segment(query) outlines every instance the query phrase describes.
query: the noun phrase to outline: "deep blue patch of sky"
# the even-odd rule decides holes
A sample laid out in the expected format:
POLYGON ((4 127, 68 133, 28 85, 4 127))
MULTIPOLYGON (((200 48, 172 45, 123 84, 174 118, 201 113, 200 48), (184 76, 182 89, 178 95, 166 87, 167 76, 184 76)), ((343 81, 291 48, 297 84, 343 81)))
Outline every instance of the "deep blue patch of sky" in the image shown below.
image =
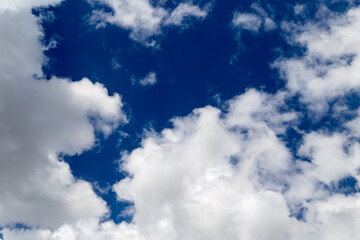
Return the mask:
MULTIPOLYGON (((274 92, 284 86, 284 81, 280 79, 277 72, 268 65, 281 55, 287 57, 303 54, 304 49, 288 45, 277 28, 270 32, 260 32, 256 34, 246 31, 241 32, 241 46, 230 24, 235 10, 243 12, 255 12, 250 7, 252 1, 233 1, 221 0, 215 1, 212 10, 205 20, 191 22, 186 30, 173 27, 164 29, 159 41, 160 49, 147 48, 129 38, 129 31, 112 25, 97 29, 86 22, 93 9, 86 0, 75 0, 73 1, 64 1, 61 5, 44 9, 40 8, 32 10, 34 14, 53 12, 56 17, 54 21, 42 23, 45 34, 43 41, 46 45, 53 39, 57 39, 57 46, 44 52, 50 61, 43 68, 46 76, 69 77, 74 80, 79 80, 83 77, 88 77, 91 81, 104 83, 110 94, 116 92, 123 96, 123 100, 126 104, 125 110, 130 119, 129 123, 119 129, 130 135, 119 143, 122 134, 116 133, 106 139, 100 138, 99 146, 79 156, 63 157, 69 163, 75 176, 97 184, 103 188, 109 187, 127 174, 118 170, 118 161, 121 151, 134 149, 138 145, 143 128, 150 127, 159 130, 169 126, 169 118, 186 115, 195 108, 210 104, 217 106, 213 97, 218 94, 223 101, 242 93, 248 88, 255 88, 270 92, 274 92), (156 71, 158 82, 155 86, 142 87, 132 84, 132 79, 144 78, 150 71, 156 71), (112 68, 115 61, 119 65, 117 69, 112 68)), ((292 5, 282 1, 258 1, 259 5, 272 12, 275 21, 292 20, 300 22, 317 18, 316 13, 319 2, 305 1, 298 1, 298 3, 306 3, 308 7, 305 17, 294 16, 292 5)), ((112 214, 111 218, 117 222, 130 218, 119 217, 120 212, 130 203, 118 203, 111 191, 103 192, 95 190, 111 205, 112 214)), ((288 102, 298 110, 304 111, 304 119, 303 128, 310 129, 323 126, 326 119, 314 126, 297 100, 288 102)), ((295 153, 301 137, 296 131, 290 130, 284 138, 290 148, 295 153)), ((332 11, 342 12, 348 9, 349 3, 340 1, 324 1, 332 11)), ((348 96, 350 104, 359 105, 357 97, 348 96)), ((330 127, 337 123, 329 122, 330 127)), ((169 8, 173 2, 169 1, 169 8)), ((346 185, 348 180, 341 184, 346 185)), ((352 185, 351 180, 348 185, 352 185)))

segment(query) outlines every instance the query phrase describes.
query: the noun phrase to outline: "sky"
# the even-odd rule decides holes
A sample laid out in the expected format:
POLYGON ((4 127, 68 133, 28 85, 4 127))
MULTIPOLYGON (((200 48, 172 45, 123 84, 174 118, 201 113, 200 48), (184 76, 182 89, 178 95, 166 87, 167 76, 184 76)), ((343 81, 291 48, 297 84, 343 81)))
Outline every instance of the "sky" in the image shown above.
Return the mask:
POLYGON ((7 240, 240 240, 347 240, 360 239, 360 23, 360 3, 356 0, 277 1, 193 0, 0 0, 0 240, 7 240))

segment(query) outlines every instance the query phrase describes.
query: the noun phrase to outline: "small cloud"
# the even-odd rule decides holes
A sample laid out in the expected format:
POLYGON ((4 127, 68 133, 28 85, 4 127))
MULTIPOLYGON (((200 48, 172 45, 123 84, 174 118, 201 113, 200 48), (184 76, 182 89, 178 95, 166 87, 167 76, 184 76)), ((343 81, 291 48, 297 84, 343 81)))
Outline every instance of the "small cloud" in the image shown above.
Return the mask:
POLYGON ((270 18, 269 19, 268 17, 264 19, 264 30, 266 31, 270 31, 276 28, 277 26, 275 22, 270 18))
POLYGON ((118 149, 121 145, 124 139, 129 137, 130 135, 127 133, 123 131, 118 131, 118 135, 119 135, 118 141, 116 146, 118 149))
POLYGON ((262 26, 265 31, 270 31, 276 28, 277 26, 275 22, 270 18, 266 15, 266 16, 254 14, 252 13, 242 13, 236 12, 234 15, 232 22, 234 28, 242 29, 254 32, 258 32, 262 26))
POLYGON ((158 82, 157 79, 156 73, 152 71, 153 72, 149 72, 143 79, 137 79, 133 77, 132 80, 132 84, 135 85, 146 86, 150 86, 154 85, 158 82))
MULTIPOLYGON (((252 3, 254 4, 251 4, 251 8, 255 11, 260 18, 262 18, 262 21, 264 28, 265 31, 269 31, 274 29, 277 27, 275 22, 272 19, 267 12, 268 11, 265 11, 263 7, 256 3, 252 3)), ((268 9, 271 13, 272 12, 270 8, 270 10, 268 9)))
POLYGON ((136 210, 134 206, 132 205, 127 207, 117 216, 119 217, 123 217, 121 218, 127 217, 131 217, 135 214, 135 210, 136 210))
POLYGON ((149 73, 148 73, 146 77, 138 81, 138 84, 142 86, 151 86, 156 84, 157 82, 157 77, 155 72, 151 72, 149 73))
POLYGON ((235 28, 248 30, 254 32, 258 32, 263 25, 263 31, 270 31, 276 28, 277 26, 276 24, 269 14, 258 4, 254 3, 250 5, 252 9, 253 9, 254 13, 247 13, 235 12, 233 18, 232 23, 235 28))
POLYGON ((261 17, 257 16, 256 14, 246 13, 235 13, 232 22, 234 27, 236 27, 247 30, 255 32, 259 32, 258 31, 262 23, 262 21, 261 17))
POLYGON ((105 186, 100 186, 99 182, 95 181, 96 182, 90 183, 92 184, 92 188, 97 192, 103 195, 104 195, 108 194, 112 187, 111 185, 107 183, 105 186))
POLYGON ((294 12, 296 15, 300 15, 303 14, 303 13, 305 9, 305 5, 301 4, 296 4, 294 7, 294 12))
POLYGON ((211 99, 214 103, 216 103, 217 106, 221 106, 222 100, 221 98, 221 94, 217 93, 218 94, 213 95, 211 99))
POLYGON ((239 46, 239 51, 235 54, 231 56, 230 64, 233 64, 237 59, 239 55, 245 48, 242 44, 241 39, 242 41, 242 35, 245 30, 253 34, 259 35, 273 30, 277 28, 276 22, 272 19, 273 17, 272 10, 267 10, 271 13, 269 14, 258 4, 251 4, 252 12, 234 12, 232 21, 231 26, 235 33, 234 39, 238 42, 239 46))
POLYGON ((188 3, 181 3, 172 11, 170 15, 165 21, 165 25, 170 25, 181 26, 183 23, 185 18, 190 17, 195 17, 201 19, 205 18, 206 17, 208 13, 209 7, 204 7, 202 10, 199 6, 188 3))
POLYGON ((39 15, 37 20, 41 23, 51 23, 55 21, 56 19, 56 17, 53 11, 40 11, 39 15))
POLYGON ((114 57, 111 61, 111 65, 113 70, 116 71, 122 69, 123 67, 114 57))

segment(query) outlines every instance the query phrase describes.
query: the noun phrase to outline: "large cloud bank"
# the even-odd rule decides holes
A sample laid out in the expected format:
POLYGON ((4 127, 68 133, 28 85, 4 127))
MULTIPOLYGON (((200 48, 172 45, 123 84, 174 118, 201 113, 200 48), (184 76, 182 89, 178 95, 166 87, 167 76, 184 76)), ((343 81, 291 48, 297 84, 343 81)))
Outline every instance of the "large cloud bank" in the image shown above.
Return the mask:
POLYGON ((359 91, 358 71, 359 35, 356 30, 360 20, 360 9, 354 9, 327 22, 327 29, 315 24, 306 26, 290 35, 307 49, 302 57, 278 60, 274 66, 280 69, 287 86, 273 95, 251 89, 227 102, 227 108, 221 109, 209 106, 196 109, 187 116, 172 119, 173 127, 159 132, 147 131, 140 147, 123 156, 120 166, 130 174, 112 187, 120 201, 131 201, 135 205, 125 211, 134 215, 132 222, 116 224, 111 221, 99 221, 107 212, 106 203, 92 191, 89 183, 73 179, 67 164, 57 159, 57 153, 77 154, 91 147, 94 141, 94 131, 101 131, 108 135, 125 118, 121 111, 121 102, 118 95, 109 96, 104 86, 92 83, 86 79, 76 82, 55 78, 49 81, 32 80, 29 74, 40 73, 42 57, 40 45, 36 40, 40 33, 30 12, 8 9, 0 11, 0 17, 15 21, 0 21, 0 32, 9 24, 23 24, 29 32, 24 42, 11 41, 11 34, 0 38, 15 50, 8 52, 7 60, 1 56, 0 107, 0 151, 1 155, 0 184, 0 223, 4 240, 87 240, 138 239, 153 240, 229 239, 262 240, 315 240, 360 239, 360 193, 344 191, 341 183, 346 179, 360 180, 359 109, 350 109, 342 99, 348 94, 359 91), (318 112, 315 122, 330 108, 330 119, 338 119, 339 127, 331 130, 321 127, 316 130, 299 129, 305 113, 295 111, 288 103, 296 94, 309 112, 318 112), (296 131, 302 138, 294 154, 285 143, 288 129, 296 131), (17 49, 23 49, 24 54, 36 50, 20 59, 13 52, 17 49), (12 227, 16 222, 30 226, 27 230, 12 227), (88 116, 96 117, 95 126, 89 123, 88 116), (349 120, 341 117, 350 112, 353 117, 349 120), (20 66, 25 66, 22 71, 17 70, 20 66))

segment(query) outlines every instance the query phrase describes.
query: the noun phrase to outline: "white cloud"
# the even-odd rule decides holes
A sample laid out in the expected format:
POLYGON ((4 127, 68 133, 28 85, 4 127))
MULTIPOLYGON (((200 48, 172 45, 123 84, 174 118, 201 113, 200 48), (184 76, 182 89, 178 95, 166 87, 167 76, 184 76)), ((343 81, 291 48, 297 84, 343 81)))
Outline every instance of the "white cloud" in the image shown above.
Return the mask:
POLYGON ((31 7, 36 6, 42 6, 55 5, 61 2, 63 0, 34 0, 30 1, 26 0, 2 0, 0 3, 0 10, 14 10, 16 11, 20 9, 31 9, 31 7))
POLYGON ((264 30, 266 31, 270 31, 276 28, 277 26, 275 22, 270 18, 265 18, 264 21, 264 30))
POLYGON ((100 11, 94 11, 90 19, 90 23, 97 24, 98 27, 105 26, 106 23, 114 24, 126 29, 130 29, 130 37, 134 40, 149 46, 154 46, 155 42, 150 40, 151 37, 161 34, 161 29, 167 25, 174 25, 181 26, 183 23, 185 18, 189 17, 201 19, 205 18, 210 9, 208 5, 201 9, 198 5, 194 5, 190 2, 179 3, 174 10, 170 11, 160 6, 153 6, 149 0, 98 0, 112 8, 114 14, 107 13, 100 11))
POLYGON ((303 14, 306 7, 306 5, 302 4, 296 4, 294 7, 294 12, 296 15, 300 15, 303 14))
POLYGON ((232 25, 241 29, 249 30, 257 33, 262 23, 262 21, 261 17, 257 16, 256 14, 246 13, 235 13, 232 22, 234 24, 232 25))
POLYGON ((118 61, 114 58, 112 58, 111 61, 111 66, 114 71, 117 71, 123 68, 123 66, 118 62, 120 61, 118 61))
POLYGON ((15 11, 6 9, 0 12, 0 51, 2 52, 0 60, 0 69, 2 81, 10 81, 10 78, 15 78, 19 79, 30 76, 34 74, 41 75, 41 65, 44 60, 41 50, 41 46, 37 38, 42 36, 41 35, 35 22, 36 21, 33 16, 32 17, 28 10, 19 10, 15 11), (21 71, 18 70, 20 64, 21 68, 21 71), (26 33, 20 35, 19 32, 26 33))
POLYGON ((304 56, 278 60, 275 66, 279 68, 290 92, 294 94, 300 94, 303 102, 309 105, 312 111, 321 115, 326 112, 328 106, 327 102, 342 96, 351 91, 358 90, 360 86, 359 76, 360 62, 359 54, 360 50, 359 44, 360 36, 357 30, 360 26, 360 8, 355 8, 350 10, 344 15, 336 16, 329 20, 318 23, 309 23, 302 27, 298 27, 294 24, 286 25, 290 33, 290 38, 293 44, 299 44, 307 49, 304 56))
POLYGON ((134 84, 136 83, 142 86, 148 86, 155 85, 158 81, 157 82, 157 77, 155 72, 150 72, 144 77, 146 78, 141 79, 136 82, 136 80, 133 81, 135 81, 134 84))
MULTIPOLYGON (((40 79, 42 75, 41 67, 45 60, 39 40, 42 35, 35 18, 31 13, 31 6, 26 5, 22 6, 20 1, 8 2, 3 0, 0 12, 0 47, 2 53, 0 57, 0 161, 0 226, 11 226, 17 223, 21 223, 30 226, 36 226, 56 228, 66 223, 73 224, 80 220, 96 217, 101 217, 108 213, 106 203, 94 193, 89 182, 75 179, 72 175, 68 164, 62 161, 58 155, 63 154, 71 155, 79 154, 93 146, 95 141, 95 131, 100 132, 107 136, 122 122, 128 121, 121 110, 122 106, 121 97, 117 94, 110 96, 102 84, 92 82, 85 78, 76 82, 72 82, 67 79, 59 79, 55 77, 50 80, 34 79, 33 75, 40 79)), ((48 230, 28 237, 34 239, 46 235, 48 230)), ((40 1, 36 4, 46 4, 50 2, 40 1)))
POLYGON ((110 96, 103 85, 91 83, 87 78, 77 82, 55 78, 48 81, 32 79, 33 74, 41 75, 41 65, 44 60, 38 38, 41 34, 30 11, 6 9, 0 12, 0 33, 8 32, 7 36, 1 35, 0 41, 9 48, 0 47, 5 52, 0 57, 0 142, 0 225, 5 227, 1 232, 5 240, 102 240, 129 239, 133 240, 224 239, 244 239, 273 240, 306 239, 313 240, 358 239, 360 235, 359 193, 346 195, 328 189, 344 177, 353 176, 360 181, 359 168, 360 146, 357 141, 359 116, 343 125, 343 130, 329 133, 322 129, 311 132, 301 132, 303 141, 296 155, 308 158, 311 162, 295 159, 280 136, 290 127, 296 128, 301 114, 292 111, 287 105, 287 100, 295 92, 302 94, 303 100, 311 106, 320 100, 321 104, 358 87, 355 81, 357 56, 353 56, 352 65, 346 65, 341 57, 357 53, 356 34, 357 10, 350 11, 345 18, 337 18, 337 23, 330 21, 330 32, 324 31, 317 35, 308 27, 300 34, 299 41, 305 44, 309 52, 302 58, 278 61, 279 66, 287 77, 288 87, 272 95, 253 90, 249 90, 229 101, 224 111, 209 106, 197 109, 187 116, 171 119, 174 126, 158 133, 150 131, 144 137, 140 147, 123 156, 122 168, 129 172, 129 176, 112 186, 119 200, 133 201, 135 207, 126 210, 124 214, 134 211, 133 222, 116 224, 109 220, 101 221, 108 212, 105 202, 94 193, 89 183, 73 178, 68 164, 59 160, 59 153, 74 155, 93 147, 95 130, 107 135, 111 133, 125 117, 121 111, 122 103, 119 95, 110 96), (326 70, 323 80, 327 83, 323 95, 314 94, 312 78, 306 79, 308 72, 326 70), (343 74, 342 82, 334 84, 329 75, 343 74), (290 72, 293 63, 301 66, 308 71, 290 72), (19 222, 28 225, 30 229, 18 229, 11 225, 19 222), (304 89, 292 87, 291 82, 303 84, 304 89), (299 220, 294 217, 303 208, 303 219, 299 220), (338 48, 327 51, 322 45, 330 47, 340 43, 338 48), (324 60, 332 59, 331 64, 322 64, 324 60), (343 68, 347 68, 348 74, 344 74, 343 68))
POLYGON ((113 186, 119 198, 134 201, 135 209, 134 221, 143 235, 150 239, 252 239, 286 239, 284 234, 290 234, 295 226, 302 224, 290 218, 285 198, 278 192, 273 189, 283 188, 274 182, 272 174, 280 176, 288 168, 290 161, 290 154, 269 126, 258 116, 264 109, 274 116, 278 116, 277 124, 281 126, 283 119, 289 120, 277 112, 275 106, 268 106, 263 100, 270 97, 253 90, 230 102, 230 114, 221 119, 219 110, 211 107, 197 109, 187 117, 173 119, 174 128, 164 130, 159 134, 153 134, 144 139, 141 147, 135 150, 125 158, 124 168, 132 176, 113 186), (232 158, 240 162, 235 165, 231 163, 232 158), (242 106, 247 106, 247 110, 242 111, 242 106), (248 102, 255 102, 252 106, 248 106, 248 102), (241 121, 242 117, 249 120, 241 121))
POLYGON ((206 8, 201 9, 200 7, 196 5, 192 5, 192 4, 188 2, 186 3, 180 3, 171 13, 169 17, 165 20, 165 24, 168 25, 172 25, 181 26, 183 23, 185 18, 188 17, 194 17, 199 18, 201 19, 206 17, 208 12, 208 7, 206 8))
POLYGON ((14 230, 5 229, 3 232, 5 240, 51 240, 120 240, 146 240, 137 234, 138 232, 136 226, 129 224, 125 223, 117 224, 111 221, 107 221, 99 224, 98 219, 89 219, 85 221, 80 221, 74 225, 64 225, 55 231, 51 231, 47 229, 14 230))
POLYGON ((277 27, 275 22, 270 18, 268 14, 259 4, 253 3, 250 7, 257 13, 247 13, 235 12, 233 16, 232 22, 232 26, 237 29, 242 30, 246 30, 258 33, 259 31, 262 26, 265 31, 270 31, 276 28, 277 27))
POLYGON ((276 24, 269 15, 265 9, 261 7, 262 6, 258 4, 254 2, 254 3, 251 4, 251 8, 255 11, 256 11, 258 15, 262 17, 263 22, 265 31, 269 31, 274 29, 278 26, 276 24))
POLYGON ((358 194, 346 196, 341 194, 333 194, 320 185, 335 182, 351 174, 359 179, 358 171, 359 144, 353 141, 345 151, 343 147, 351 135, 336 133, 330 136, 320 132, 311 132, 305 135, 299 154, 311 158, 312 162, 294 161, 293 157, 278 135, 284 133, 289 126, 296 125, 299 115, 286 109, 286 92, 278 92, 275 96, 249 89, 245 94, 240 95, 228 102, 228 110, 222 114, 218 109, 211 107, 196 109, 190 115, 173 119, 174 128, 164 129, 161 133, 149 132, 144 138, 140 147, 124 156, 122 167, 131 175, 113 186, 119 200, 134 201, 135 211, 132 223, 115 224, 109 220, 99 224, 99 218, 90 218, 64 225, 52 231, 45 228, 28 230, 6 229, 2 231, 5 240, 30 239, 35 236, 40 240, 131 239, 135 240, 190 239, 240 239, 277 240, 285 239, 334 240, 340 238, 346 240, 359 236, 358 194), (303 220, 298 220, 291 214, 305 208, 303 220))
POLYGON ((149 134, 143 141, 141 147, 124 157, 124 169, 131 173, 129 177, 113 186, 120 200, 125 199, 135 202, 135 211, 134 220, 140 233, 148 239, 257 239, 261 240, 286 239, 336 239, 340 238, 349 240, 360 235, 357 225, 360 220, 358 201, 358 194, 346 196, 341 194, 334 194, 323 186, 333 184, 349 175, 359 179, 358 169, 359 147, 358 142, 349 142, 351 135, 336 133, 330 136, 320 132, 311 132, 304 135, 304 141, 298 154, 309 157, 313 162, 307 162, 295 159, 277 135, 284 132, 287 127, 297 123, 298 114, 284 110, 286 93, 282 92, 272 95, 250 90, 229 102, 228 112, 221 115, 218 109, 211 107, 196 109, 187 117, 173 119, 174 127, 161 132, 149 134), (292 214, 298 212, 300 208, 304 209, 303 220, 296 219, 292 214), (349 149, 344 149, 345 143, 349 149))
POLYGON ((242 35, 247 31, 255 35, 265 32, 271 31, 277 28, 276 23, 271 19, 266 11, 259 5, 252 3, 251 7, 254 13, 248 12, 240 12, 236 11, 233 13, 233 17, 231 22, 231 26, 235 33, 235 39, 238 43, 240 48, 240 52, 233 55, 230 62, 232 64, 234 60, 236 60, 244 46, 242 44, 242 35))
POLYGON ((352 176, 360 180, 357 170, 360 166, 357 160, 360 155, 360 147, 358 143, 350 141, 351 136, 349 135, 337 133, 330 135, 319 132, 312 132, 303 136, 304 143, 301 146, 298 153, 301 156, 307 157, 311 162, 302 161, 297 164, 302 173, 293 177, 292 185, 290 189, 287 193, 288 198, 293 200, 306 199, 312 199, 314 200, 325 199, 330 196, 329 190, 324 188, 324 184, 329 187, 333 185, 336 186, 338 181, 347 177, 352 176), (348 150, 345 150, 345 146, 347 146, 348 150))
POLYGON ((100 23, 108 22, 119 26, 131 30, 131 38, 140 41, 146 41, 150 36, 160 34, 160 27, 162 20, 169 14, 166 10, 160 7, 154 7, 150 4, 148 0, 105 0, 104 2, 112 8, 114 12, 113 14, 109 14, 102 12, 94 12, 94 15, 92 17, 93 20, 100 20, 100 23))
POLYGON ((358 239, 360 236, 360 232, 358 228, 360 223, 359 200, 360 195, 348 196, 340 195, 336 194, 328 199, 327 201, 319 202, 315 202, 314 204, 310 204, 309 209, 309 214, 308 218, 317 222, 318 224, 319 239, 333 240, 340 239, 358 239))

